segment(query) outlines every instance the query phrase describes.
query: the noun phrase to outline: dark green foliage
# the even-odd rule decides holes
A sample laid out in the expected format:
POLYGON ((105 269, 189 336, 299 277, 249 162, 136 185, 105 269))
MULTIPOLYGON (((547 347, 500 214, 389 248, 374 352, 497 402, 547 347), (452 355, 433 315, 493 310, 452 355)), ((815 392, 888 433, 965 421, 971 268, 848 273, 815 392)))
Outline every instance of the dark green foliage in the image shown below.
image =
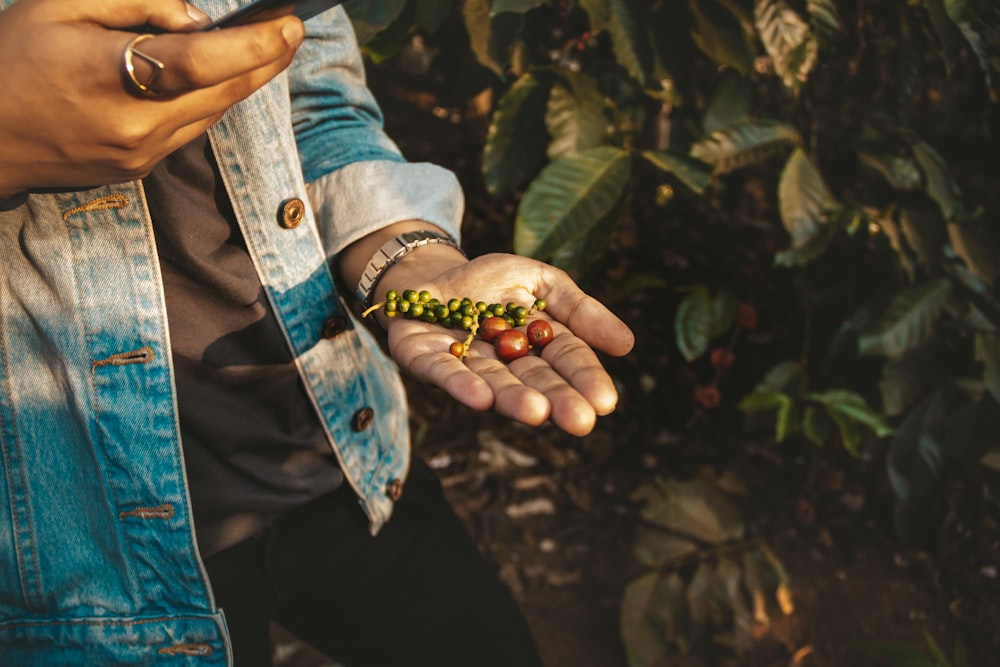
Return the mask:
MULTIPOLYGON (((647 264, 633 269, 617 286, 653 304, 645 312, 673 312, 673 340, 657 343, 675 353, 688 376, 704 372, 710 356, 730 352, 758 326, 744 318, 748 302, 762 312, 759 329, 780 342, 734 402, 751 422, 764 417, 777 440, 840 447, 884 461, 902 538, 917 522, 950 468, 973 464, 1000 443, 1000 7, 992 0, 465 0, 462 10, 472 52, 496 74, 499 93, 483 157, 483 180, 490 194, 518 205, 512 234, 516 251, 556 263, 581 278, 621 239, 667 238, 670 247, 642 248, 647 264), (694 240, 723 239, 712 255, 694 240), (765 279, 744 280, 747 267, 765 279), (741 239, 758 239, 758 245, 738 246, 741 239)), ((723 559, 683 576, 664 564, 700 548, 687 536, 642 533, 639 560, 657 569, 632 583, 623 602, 623 632, 633 667, 651 664, 668 649, 688 649, 707 640, 705 628, 740 635, 746 564, 729 568, 723 559)), ((694 494, 688 487, 660 485, 645 498, 650 503, 665 503, 671 494, 694 494)), ((719 389, 724 354, 711 358, 711 389, 719 389)), ((716 406, 704 390, 694 410, 703 415, 716 406)))

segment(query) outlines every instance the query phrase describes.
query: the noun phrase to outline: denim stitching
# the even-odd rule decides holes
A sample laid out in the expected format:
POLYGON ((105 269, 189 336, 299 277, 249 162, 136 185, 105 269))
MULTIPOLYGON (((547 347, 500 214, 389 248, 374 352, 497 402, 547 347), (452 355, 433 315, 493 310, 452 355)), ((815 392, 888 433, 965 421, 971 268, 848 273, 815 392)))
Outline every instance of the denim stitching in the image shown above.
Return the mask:
POLYGON ((145 364, 151 362, 154 357, 154 351, 148 346, 144 346, 135 350, 114 354, 106 358, 92 362, 92 372, 98 368, 106 365, 117 366, 122 366, 132 364, 145 364))
MULTIPOLYGON (((67 225, 67 240, 73 256, 72 266, 77 295, 86 294, 78 269, 82 263, 79 254, 80 239, 76 238, 77 234, 71 227, 67 225)), ((64 212, 63 217, 64 221, 76 213, 85 211, 92 207, 95 210, 115 207, 114 201, 124 206, 129 200, 124 194, 116 193, 105 197, 100 198, 82 206, 64 212)), ((99 470, 114 506, 119 507, 123 505, 118 496, 118 488, 107 479, 109 468, 104 450, 105 444, 102 435, 97 435, 102 447, 93 446, 94 455, 104 458, 99 470)), ((94 344, 92 338, 92 330, 86 309, 81 299, 77 305, 81 325, 85 334, 85 340, 89 356, 94 358, 94 344)), ((91 405, 91 413, 95 419, 99 412, 97 401, 97 387, 93 373, 101 362, 93 362, 92 373, 88 378, 89 386, 88 398, 91 405)), ((139 588, 136 577, 130 568, 127 578, 135 591, 139 588)), ((126 539, 125 544, 129 558, 136 560, 136 554, 130 542, 126 539)))
POLYGON ((77 214, 101 210, 126 207, 129 203, 128 197, 120 193, 117 193, 99 198, 63 212, 62 216, 64 221, 77 214))
POLYGON ((157 652, 160 654, 169 655, 202 656, 207 656, 213 654, 213 648, 208 644, 199 642, 197 643, 184 643, 160 648, 157 652))
MULTIPOLYGON (((42 576, 37 557, 26 554, 20 539, 21 529, 17 528, 22 512, 18 510, 18 504, 13 500, 14 488, 13 482, 9 487, 11 497, 12 521, 14 525, 15 545, 19 561, 24 566, 19 568, 19 577, 26 604, 36 612, 45 609, 41 588, 42 576), (35 577, 35 586, 29 586, 23 567, 32 569, 35 577)), ((7 424, 5 420, 0 419, 0 433, 11 448, 17 449, 17 474, 20 479, 20 487, 22 491, 28 487, 24 474, 24 467, 21 452, 21 444, 15 423, 7 424), (14 433, 8 440, 6 432, 9 427, 14 433)), ((23 507, 23 513, 27 514, 27 527, 30 534, 30 548, 33 553, 37 551, 37 544, 34 525, 31 516, 31 508, 26 498, 23 507)), ((4 460, 4 467, 13 473, 9 450, 5 447, 1 449, 4 460)), ((3 365, 5 377, 11 377, 6 355, 1 355, 0 361, 3 365)))
POLYGON ((125 519, 131 517, 145 519, 169 519, 173 517, 174 513, 174 506, 169 503, 165 503, 158 506, 152 507, 137 507, 133 509, 119 512, 118 519, 125 519))

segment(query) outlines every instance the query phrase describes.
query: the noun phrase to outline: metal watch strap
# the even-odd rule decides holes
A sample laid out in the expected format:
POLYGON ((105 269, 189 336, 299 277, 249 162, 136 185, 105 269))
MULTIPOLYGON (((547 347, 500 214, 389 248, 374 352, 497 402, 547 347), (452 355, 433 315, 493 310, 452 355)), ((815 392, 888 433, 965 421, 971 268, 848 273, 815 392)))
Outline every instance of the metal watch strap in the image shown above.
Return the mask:
POLYGON ((378 281, 386 270, 416 248, 431 244, 447 244, 461 251, 457 242, 450 236, 430 230, 420 230, 402 233, 384 244, 376 251, 363 272, 357 287, 357 294, 365 308, 371 307, 371 298, 378 281))

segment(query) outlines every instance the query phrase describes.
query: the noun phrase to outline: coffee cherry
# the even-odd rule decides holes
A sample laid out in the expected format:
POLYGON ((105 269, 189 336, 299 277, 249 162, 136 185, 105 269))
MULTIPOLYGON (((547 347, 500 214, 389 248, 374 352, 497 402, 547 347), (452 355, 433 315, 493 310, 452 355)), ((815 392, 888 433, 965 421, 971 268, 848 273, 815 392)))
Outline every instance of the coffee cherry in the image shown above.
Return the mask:
POLYGON ((511 361, 526 355, 532 347, 542 347, 552 340, 554 334, 551 326, 547 321, 537 320, 528 325, 527 318, 536 311, 545 309, 547 303, 542 299, 536 299, 529 310, 515 302, 499 303, 474 302, 471 298, 451 298, 443 301, 436 298, 427 290, 408 289, 403 291, 387 290, 384 301, 367 308, 362 314, 363 318, 380 308, 387 318, 401 317, 423 321, 448 328, 465 330, 467 335, 464 341, 455 341, 449 345, 449 352, 461 360, 467 356, 469 347, 477 335, 485 341, 494 344, 498 358, 504 361, 511 361))
POLYGON ((499 359, 505 362, 509 362, 527 355, 530 347, 527 335, 521 329, 511 329, 500 332, 495 341, 496 353, 499 359))
POLYGON ((553 340, 554 333, 552 328, 548 321, 540 319, 536 319, 527 325, 526 333, 529 341, 532 346, 543 347, 553 340))
POLYGON ((480 337, 487 342, 494 342, 501 333, 512 328, 509 322, 502 317, 496 316, 491 316, 480 322, 478 332, 480 337))

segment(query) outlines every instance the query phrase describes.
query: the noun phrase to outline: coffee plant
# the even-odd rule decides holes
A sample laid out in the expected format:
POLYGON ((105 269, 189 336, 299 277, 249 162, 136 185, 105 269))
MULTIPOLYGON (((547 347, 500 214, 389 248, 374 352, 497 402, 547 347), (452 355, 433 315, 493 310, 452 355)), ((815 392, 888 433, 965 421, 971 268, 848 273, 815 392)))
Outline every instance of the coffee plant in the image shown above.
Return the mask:
MULTIPOLYGON (((992 0, 469 0, 397 0, 359 4, 356 20, 374 58, 394 52, 413 28, 433 31, 451 12, 460 13, 472 53, 493 73, 498 94, 482 156, 482 183, 496 199, 517 202, 512 234, 514 251, 556 264, 585 282, 599 270, 609 250, 629 237, 663 239, 658 227, 671 218, 695 230, 721 227, 734 244, 754 234, 765 239, 761 270, 791 286, 767 311, 752 282, 706 260, 682 282, 644 266, 634 271, 618 288, 673 292, 673 348, 692 369, 710 367, 709 377, 695 385, 694 409, 703 416, 720 407, 725 376, 741 362, 740 341, 778 320, 792 341, 737 404, 751 425, 766 417, 776 439, 839 445, 855 455, 879 452, 897 503, 897 528, 905 538, 918 527, 942 475, 951 467, 976 464, 1000 443, 1000 162, 1000 6, 992 0)), ((718 560, 697 578, 681 579, 648 542, 643 557, 654 569, 626 595, 622 619, 649 632, 627 641, 631 665, 651 665, 670 643, 685 649, 706 636, 677 629, 678 618, 692 619, 692 586, 735 587, 748 572, 744 561, 718 560)), ((640 494, 654 516, 672 494, 696 492, 662 483, 640 494)), ((747 617, 721 595, 716 622, 743 623, 747 617)), ((723 533, 700 542, 718 546, 746 538, 723 533)), ((704 627, 708 608, 702 603, 694 618, 704 627)), ((669 551, 678 543, 660 537, 654 543, 669 551)), ((762 554, 755 543, 739 553, 762 554)))

